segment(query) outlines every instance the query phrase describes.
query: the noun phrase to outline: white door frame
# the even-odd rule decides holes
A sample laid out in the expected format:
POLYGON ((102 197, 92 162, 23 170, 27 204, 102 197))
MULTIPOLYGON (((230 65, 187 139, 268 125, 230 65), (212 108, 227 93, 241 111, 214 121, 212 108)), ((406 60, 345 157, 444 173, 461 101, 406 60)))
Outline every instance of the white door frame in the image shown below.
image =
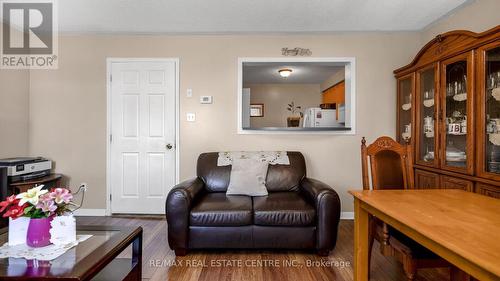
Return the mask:
POLYGON ((180 174, 180 133, 179 135, 180 127, 180 112, 179 71, 179 58, 115 58, 111 57, 106 59, 107 69, 106 73, 107 95, 107 121, 106 144, 106 215, 108 216, 112 214, 110 198, 111 192, 111 182, 110 178, 111 164, 111 149, 110 145, 111 131, 111 86, 111 79, 112 63, 137 62, 175 62, 175 76, 176 74, 175 83, 175 142, 174 146, 175 150, 175 184, 179 184, 180 174))

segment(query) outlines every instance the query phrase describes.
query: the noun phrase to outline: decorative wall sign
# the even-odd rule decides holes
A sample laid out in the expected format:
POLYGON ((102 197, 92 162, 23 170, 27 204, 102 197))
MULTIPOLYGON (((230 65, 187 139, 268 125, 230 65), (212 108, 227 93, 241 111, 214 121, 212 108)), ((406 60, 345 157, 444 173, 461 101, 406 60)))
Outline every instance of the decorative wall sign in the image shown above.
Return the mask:
POLYGON ((309 49, 301 48, 297 47, 293 49, 286 48, 282 48, 282 55, 285 56, 311 56, 312 54, 311 50, 309 49))

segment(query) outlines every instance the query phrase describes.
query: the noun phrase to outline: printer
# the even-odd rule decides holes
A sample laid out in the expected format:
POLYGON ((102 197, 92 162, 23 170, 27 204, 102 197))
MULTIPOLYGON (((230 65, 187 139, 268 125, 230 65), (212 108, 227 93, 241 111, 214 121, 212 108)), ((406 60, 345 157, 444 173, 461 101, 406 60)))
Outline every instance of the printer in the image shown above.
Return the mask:
POLYGON ((8 182, 11 183, 22 181, 27 181, 33 179, 50 175, 52 167, 52 161, 41 157, 18 157, 12 158, 0 159, 0 167, 5 167, 7 171, 6 174, 8 182))

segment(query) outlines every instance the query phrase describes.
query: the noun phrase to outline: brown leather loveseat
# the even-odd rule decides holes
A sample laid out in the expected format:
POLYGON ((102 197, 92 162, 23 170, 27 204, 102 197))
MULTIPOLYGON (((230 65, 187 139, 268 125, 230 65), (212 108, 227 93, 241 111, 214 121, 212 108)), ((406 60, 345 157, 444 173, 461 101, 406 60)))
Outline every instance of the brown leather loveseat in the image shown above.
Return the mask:
POLYGON ((170 247, 179 256, 185 255, 189 249, 307 249, 316 250, 319 255, 326 255, 335 247, 340 216, 340 201, 337 193, 329 186, 319 181, 307 178, 304 157, 300 152, 288 152, 291 165, 269 165, 266 182, 269 195, 257 197, 241 196, 225 196, 230 178, 231 166, 217 166, 218 152, 200 154, 197 165, 197 178, 180 183, 171 190, 166 200, 166 214, 168 225, 168 239, 170 247))

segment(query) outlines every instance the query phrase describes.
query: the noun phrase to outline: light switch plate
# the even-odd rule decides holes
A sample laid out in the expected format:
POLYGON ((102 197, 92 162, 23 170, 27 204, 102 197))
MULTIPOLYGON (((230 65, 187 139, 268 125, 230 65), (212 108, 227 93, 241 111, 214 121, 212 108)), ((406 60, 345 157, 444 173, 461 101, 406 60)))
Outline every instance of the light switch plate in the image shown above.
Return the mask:
POLYGON ((201 96, 200 99, 200 103, 203 104, 212 104, 212 96, 201 96))
POLYGON ((187 89, 186 94, 186 95, 188 98, 192 97, 193 93, 192 89, 187 89))
POLYGON ((196 113, 187 113, 187 121, 190 122, 195 122, 196 117, 195 114, 196 113))

